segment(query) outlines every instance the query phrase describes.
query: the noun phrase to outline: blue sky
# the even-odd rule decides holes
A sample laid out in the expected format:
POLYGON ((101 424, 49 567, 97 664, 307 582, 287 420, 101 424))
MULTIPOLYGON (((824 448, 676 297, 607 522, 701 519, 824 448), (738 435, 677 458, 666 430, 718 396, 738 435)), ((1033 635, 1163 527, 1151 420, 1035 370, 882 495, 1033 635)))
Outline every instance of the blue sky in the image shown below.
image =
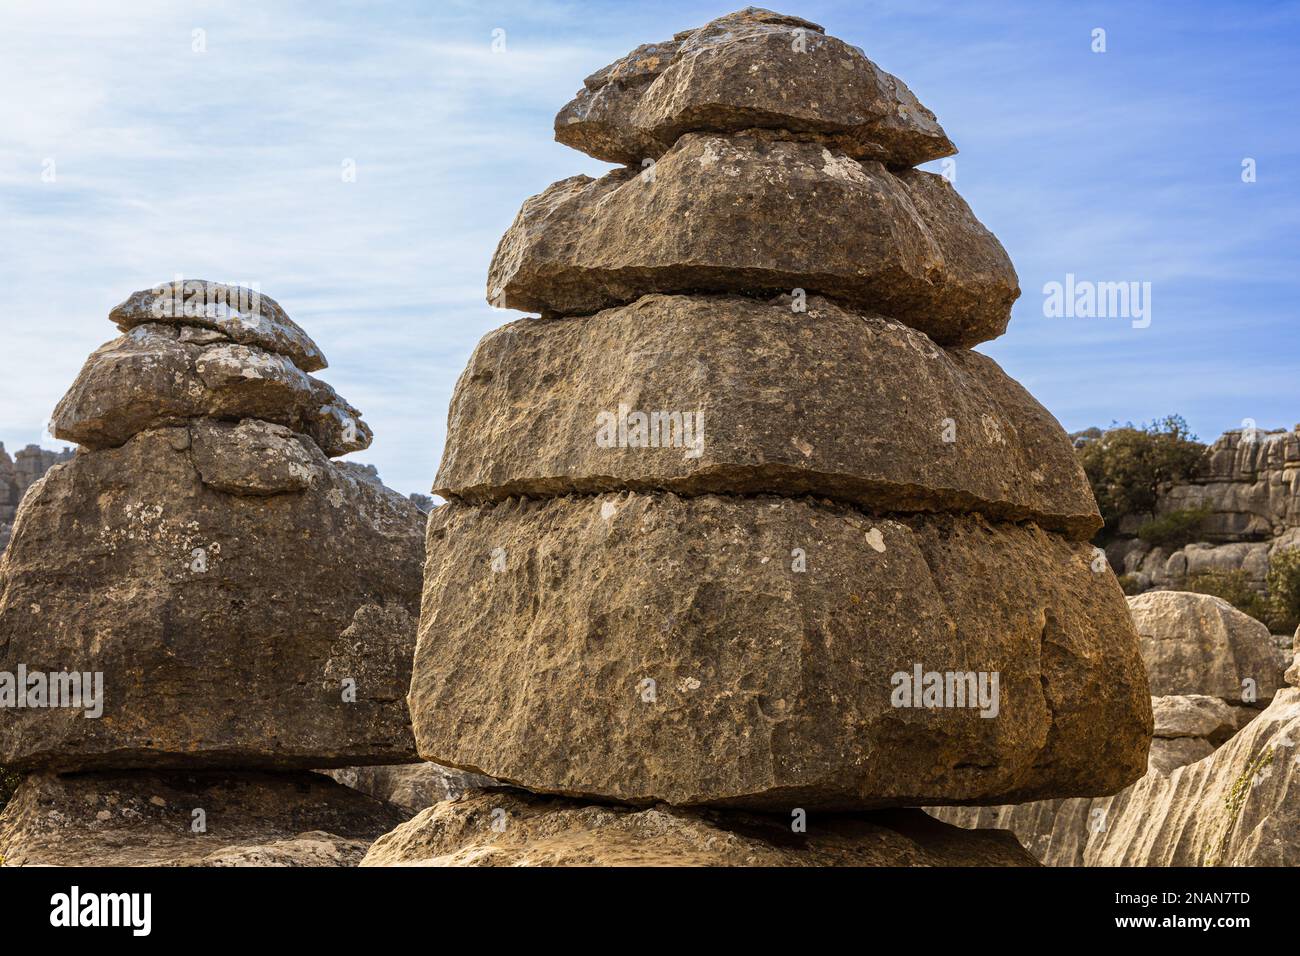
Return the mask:
MULTIPOLYGON (((322 376, 362 410, 377 434, 372 448, 351 457, 375 463, 386 482, 404 492, 428 490, 440 455, 451 388, 478 338, 514 316, 482 301, 489 256, 523 200, 558 178, 609 167, 552 141, 552 119, 588 73, 632 49, 734 9, 740 3, 425 3, 5 0, 0 7, 0 396, 0 438, 11 451, 32 440, 56 448, 43 423, 89 352, 115 334, 106 312, 129 293, 174 276, 256 282, 316 338, 332 365, 322 376), (355 183, 340 175, 346 159, 356 162, 355 183), (497 29, 504 30, 505 52, 491 49, 497 29)), ((1013 257, 1024 289, 1006 336, 982 346, 1070 428, 1182 412, 1204 440, 1249 418, 1266 428, 1300 422, 1300 129, 1300 3, 799 2, 784 0, 781 9, 817 21, 905 80, 959 145, 955 185, 1013 257), (1095 281, 1152 282, 1151 326, 1137 330, 1125 319, 1045 319, 1042 286, 1067 274, 1095 281), (1256 160, 1257 182, 1242 183, 1241 162, 1256 160), (1106 53, 1092 53, 1092 30, 1106 30, 1106 53)))

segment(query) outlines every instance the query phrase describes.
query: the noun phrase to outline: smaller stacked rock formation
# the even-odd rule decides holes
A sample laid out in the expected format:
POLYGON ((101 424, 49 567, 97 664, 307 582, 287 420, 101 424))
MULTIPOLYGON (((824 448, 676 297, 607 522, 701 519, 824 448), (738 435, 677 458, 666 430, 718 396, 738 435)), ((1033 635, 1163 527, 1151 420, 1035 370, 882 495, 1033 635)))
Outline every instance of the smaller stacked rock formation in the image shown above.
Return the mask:
POLYGON ((53 433, 82 445, 74 459, 51 469, 25 498, 0 573, 0 674, 102 674, 101 715, 74 706, 15 706, 0 723, 0 764, 30 772, 0 822, 0 854, 12 862, 62 862, 54 848, 82 840, 105 847, 97 862, 190 861, 213 850, 207 837, 185 850, 191 832, 175 830, 181 817, 203 809, 213 839, 246 843, 261 827, 270 843, 289 838, 291 828, 373 838, 402 814, 305 770, 417 760, 405 703, 419 602, 423 516, 410 501, 330 459, 369 444, 370 432, 356 410, 310 373, 326 365, 317 347, 273 300, 249 290, 193 281, 136 293, 110 315, 124 333, 93 353, 53 415, 53 433), (296 787, 321 792, 320 800, 283 797, 296 787), (159 813, 128 814, 141 799, 156 805, 159 813), (357 825, 336 827, 352 808, 357 825), (59 835, 44 832, 57 812, 59 835))
POLYGON ((54 452, 30 443, 11 458, 0 442, 0 554, 8 544, 19 504, 28 488, 33 484, 53 465, 70 459, 74 453, 67 447, 60 452, 54 452))
MULTIPOLYGON (((409 702, 422 757, 503 780, 534 795, 473 797, 427 810, 372 850, 369 862, 971 862, 979 853, 911 807, 1115 793, 1144 772, 1152 716, 1135 637, 1118 584, 1087 543, 1101 518, 1060 424, 989 359, 968 349, 1003 332, 1019 285, 1007 255, 944 178, 911 167, 954 151, 935 120, 902 83, 811 22, 752 7, 636 51, 593 75, 555 121, 558 140, 624 166, 600 178, 568 178, 528 201, 498 247, 488 278, 493 303, 543 313, 487 335, 457 385, 436 492, 449 500, 429 517, 423 609, 409 702), (963 685, 939 707, 922 700, 922 670, 963 685), (979 713, 974 682, 997 676, 1000 702, 979 713), (917 680, 915 703, 898 702, 899 676, 917 680), (476 829, 491 816, 516 820, 502 829, 476 829)), ((1020 848, 1002 843, 982 862, 1024 863, 1020 848)))
POLYGON ((1153 695, 1154 731, 1146 777, 1114 797, 1042 801, 1002 807, 933 809, 932 816, 967 827, 1010 829, 1039 860, 1048 865, 1272 865, 1300 863, 1300 839, 1293 812, 1283 807, 1291 780, 1300 775, 1291 733, 1300 728, 1300 702, 1294 649, 1280 661, 1267 628, 1218 598, 1194 593, 1160 591, 1128 598, 1153 695), (1267 764, 1278 772, 1278 780, 1259 772, 1267 764))

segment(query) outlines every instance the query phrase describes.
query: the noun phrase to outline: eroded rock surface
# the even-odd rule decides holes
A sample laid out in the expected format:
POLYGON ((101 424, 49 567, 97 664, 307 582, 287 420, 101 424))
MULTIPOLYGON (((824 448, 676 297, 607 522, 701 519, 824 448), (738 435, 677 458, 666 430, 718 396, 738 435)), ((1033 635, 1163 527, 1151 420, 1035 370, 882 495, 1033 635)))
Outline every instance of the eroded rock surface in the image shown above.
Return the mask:
POLYGON ((447 505, 430 516, 424 601, 410 702, 420 753, 427 760, 481 772, 533 790, 639 802, 777 808, 800 806, 844 809, 1114 792, 1144 773, 1151 722, 1146 686, 1125 605, 1112 576, 1093 572, 1091 549, 1029 526, 989 525, 973 518, 876 519, 851 509, 785 498, 614 494, 482 507, 447 505), (972 707, 912 708, 892 705, 893 675, 915 669, 1000 673, 1000 711, 991 720, 972 707))
POLYGON ((822 293, 854 308, 884 313, 922 331, 942 345, 969 346, 1001 336, 1019 292, 1017 277, 1004 249, 942 176, 910 169, 892 172, 876 161, 859 161, 818 144, 788 139, 779 133, 758 131, 728 136, 700 132, 683 135, 650 170, 618 169, 597 180, 582 175, 558 182, 527 202, 497 248, 489 273, 488 298, 496 304, 529 311, 587 313, 629 302, 647 293, 727 292, 822 293))
POLYGON ((413 814, 441 801, 459 798, 472 790, 490 789, 497 786, 496 781, 484 776, 455 770, 430 763, 424 762, 412 764, 345 768, 326 771, 328 775, 338 782, 408 811, 413 814))
POLYGON ((1284 682, 1282 665, 1267 627, 1218 597, 1186 592, 1158 591, 1127 598, 1154 695, 1205 694, 1238 704, 1269 700, 1284 682))
POLYGON ((158 284, 155 288, 135 292, 110 312, 109 319, 124 331, 146 324, 157 323, 176 325, 187 340, 207 343, 226 340, 286 356, 305 373, 323 369, 328 365, 316 345, 275 300, 257 290, 204 280, 182 280, 158 284))
POLYGON ((263 423, 229 424, 198 420, 186 427, 147 430, 116 448, 80 454, 33 488, 20 512, 5 565, 0 610, 0 670, 103 672, 103 717, 86 720, 81 709, 14 709, 0 723, 0 763, 63 769, 151 767, 311 767, 400 762, 416 758, 405 706, 421 585, 422 515, 406 498, 338 468, 310 442, 263 423), (355 702, 346 699, 349 679, 355 681, 355 702))
POLYGON ((58 437, 92 448, 117 447, 139 431, 202 417, 227 420, 256 418, 284 425, 310 436, 330 458, 368 447, 373 435, 356 409, 340 398, 331 387, 307 374, 286 357, 252 346, 220 341, 204 344, 185 341, 181 328, 155 323, 136 326, 124 335, 100 347, 91 355, 51 418, 51 431, 58 437))
POLYGON ((578 95, 555 117, 556 140, 603 160, 634 165, 663 153, 684 133, 703 131, 734 133, 753 128, 773 128, 793 132, 851 155, 895 165, 913 166, 957 152, 931 112, 922 105, 902 81, 879 68, 857 48, 831 36, 811 21, 750 7, 664 41, 644 45, 588 77, 578 95))
POLYGON ((372 841, 405 819, 400 810, 313 773, 245 773, 119 772, 64 775, 40 773, 27 776, 0 817, 0 858, 6 866, 37 865, 85 866, 357 866, 372 841))
POLYGON ((766 302, 735 296, 655 296, 589 317, 515 321, 488 334, 479 344, 452 398, 447 443, 434 490, 441 496, 480 500, 631 489, 700 493, 816 494, 888 511, 973 511, 1004 520, 1031 520, 1086 540, 1101 526, 1095 502, 1067 437, 1054 418, 990 359, 973 351, 940 349, 923 334, 892 320, 848 311, 816 296, 795 313, 789 296, 766 302))
POLYGON ((662 805, 638 810, 507 791, 474 793, 461 800, 438 803, 375 842, 361 866, 1030 866, 1037 865, 1008 832, 975 832, 941 824, 918 810, 883 811, 872 814, 812 817, 806 835, 791 832, 790 818, 681 809, 662 805))

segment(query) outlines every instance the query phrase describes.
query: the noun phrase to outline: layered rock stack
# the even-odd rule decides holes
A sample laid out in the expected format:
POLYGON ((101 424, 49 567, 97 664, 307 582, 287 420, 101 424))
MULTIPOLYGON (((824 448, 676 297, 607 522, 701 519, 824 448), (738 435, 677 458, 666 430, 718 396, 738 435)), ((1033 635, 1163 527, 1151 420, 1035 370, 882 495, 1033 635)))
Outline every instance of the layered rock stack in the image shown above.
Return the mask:
MULTIPOLYGON (((533 795, 486 794, 432 808, 375 844, 366 862, 959 862, 962 837, 927 823, 914 807, 1112 793, 1143 774, 1152 721, 1146 682, 1123 596, 1104 559, 1085 543, 1101 522, 1067 436, 1047 411, 973 346, 1002 334, 1019 287, 1008 256, 944 178, 911 167, 955 152, 939 125, 902 82, 814 24, 752 7, 634 52, 594 74, 556 120, 557 140, 623 166, 598 179, 571 177, 527 201, 493 258, 487 293, 496 304, 543 314, 506 325, 481 341, 456 389, 436 492, 449 500, 429 519, 423 608, 409 703, 421 756, 504 780, 533 795)), ((1019 848, 1005 843, 981 862, 1025 862, 1019 848)))
POLYGON ((311 373, 326 367, 319 349, 275 301, 248 289, 186 281, 135 294, 110 314, 123 333, 93 353, 53 415, 52 432, 81 446, 75 458, 50 470, 27 494, 0 570, 0 681, 0 705, 0 763, 29 773, 0 822, 0 854, 9 862, 66 862, 70 848, 101 847, 97 862, 209 862, 237 846, 287 845, 290 859, 355 862, 368 841, 403 818, 390 807, 305 770, 417 760, 405 703, 418 614, 423 517, 411 502, 330 459, 368 445, 372 435, 357 411, 311 373), (303 857, 298 834, 317 831, 335 836, 323 850, 317 833, 303 857))

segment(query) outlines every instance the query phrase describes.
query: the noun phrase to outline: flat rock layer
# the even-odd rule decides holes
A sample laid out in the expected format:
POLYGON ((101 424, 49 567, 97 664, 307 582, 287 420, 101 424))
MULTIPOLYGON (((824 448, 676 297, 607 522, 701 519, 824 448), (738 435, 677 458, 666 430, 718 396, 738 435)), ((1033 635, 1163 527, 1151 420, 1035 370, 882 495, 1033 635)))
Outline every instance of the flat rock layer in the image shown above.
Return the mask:
POLYGON ((5 865, 116 866, 355 866, 374 839, 400 823, 405 815, 396 808, 312 773, 135 772, 62 775, 43 773, 31 775, 22 782, 0 818, 0 859, 5 865))
POLYGON ((459 801, 436 804, 376 841, 360 865, 365 866, 902 866, 1032 866, 1037 865, 1009 833, 1002 831, 972 832, 937 822, 918 810, 879 811, 873 814, 809 818, 806 833, 792 833, 791 819, 738 812, 696 811, 660 805, 645 810, 597 805, 512 791, 472 794, 459 801))
POLYGON ((667 41, 644 45, 587 78, 583 88, 555 119, 556 140, 601 159, 630 165, 661 154, 683 133, 694 131, 734 132, 763 127, 793 131, 853 156, 898 165, 916 165, 957 152, 930 111, 923 106, 901 80, 879 68, 857 48, 824 33, 819 26, 800 19, 747 10, 723 17, 667 41))
POLYGON ((697 292, 792 293, 796 288, 833 297, 849 307, 886 314, 924 332, 942 345, 970 346, 1002 335, 1019 292, 1015 271, 1003 248, 943 177, 911 169, 893 173, 876 161, 861 162, 817 144, 786 139, 779 134, 756 131, 742 135, 686 134, 649 170, 618 169, 597 180, 582 175, 559 182, 527 201, 499 245, 489 271, 488 298, 495 304, 529 311, 587 313, 635 300, 643 294, 697 292))
POLYGON ((1028 520, 1088 540, 1102 523, 1068 437, 1053 417, 990 359, 973 351, 940 349, 923 334, 889 319, 847 311, 818 296, 806 301, 806 311, 793 313, 788 296, 767 302, 736 296, 652 296, 587 317, 515 321, 490 333, 479 343, 452 397, 446 448, 434 489, 440 495, 476 501, 627 489, 826 496, 883 511, 975 511, 997 519, 1028 520))
POLYGON ((307 373, 324 369, 327 364, 319 348, 274 299, 252 289, 204 280, 181 280, 135 292, 110 312, 109 319, 125 332, 142 324, 163 323, 183 328, 211 330, 232 341, 283 355, 307 373))
POLYGON ((146 429, 202 417, 235 420, 249 416, 281 424, 310 436, 330 458, 369 447, 372 434, 358 412, 324 382, 305 373, 288 358, 259 348, 218 339, 198 343, 188 339, 181 328, 156 323, 137 326, 93 352, 52 415, 51 431, 57 437, 91 448, 116 447, 146 429))
POLYGON ((1144 773, 1152 722, 1147 686, 1123 598, 1111 573, 1094 571, 1092 549, 1029 525, 992 525, 972 517, 875 518, 846 507, 786 498, 679 497, 629 493, 481 506, 447 505, 431 514, 420 633, 409 700, 419 751, 426 760, 482 773, 533 790, 638 803, 704 804, 785 810, 798 806, 845 810, 955 802, 991 802, 1114 792, 1144 773), (967 672, 1000 675, 996 715, 982 716, 978 706, 894 707, 900 679, 921 672, 967 672))
POLYGON ((0 571, 0 673, 102 672, 103 715, 86 718, 84 706, 8 708, 0 725, 0 764, 61 769, 159 767, 230 767, 303 768, 403 762, 416 759, 405 705, 421 584, 423 515, 407 500, 332 463, 309 441, 296 439, 287 429, 250 420, 237 425, 199 420, 187 427, 146 430, 118 448, 86 452, 51 470, 28 492, 0 571))

